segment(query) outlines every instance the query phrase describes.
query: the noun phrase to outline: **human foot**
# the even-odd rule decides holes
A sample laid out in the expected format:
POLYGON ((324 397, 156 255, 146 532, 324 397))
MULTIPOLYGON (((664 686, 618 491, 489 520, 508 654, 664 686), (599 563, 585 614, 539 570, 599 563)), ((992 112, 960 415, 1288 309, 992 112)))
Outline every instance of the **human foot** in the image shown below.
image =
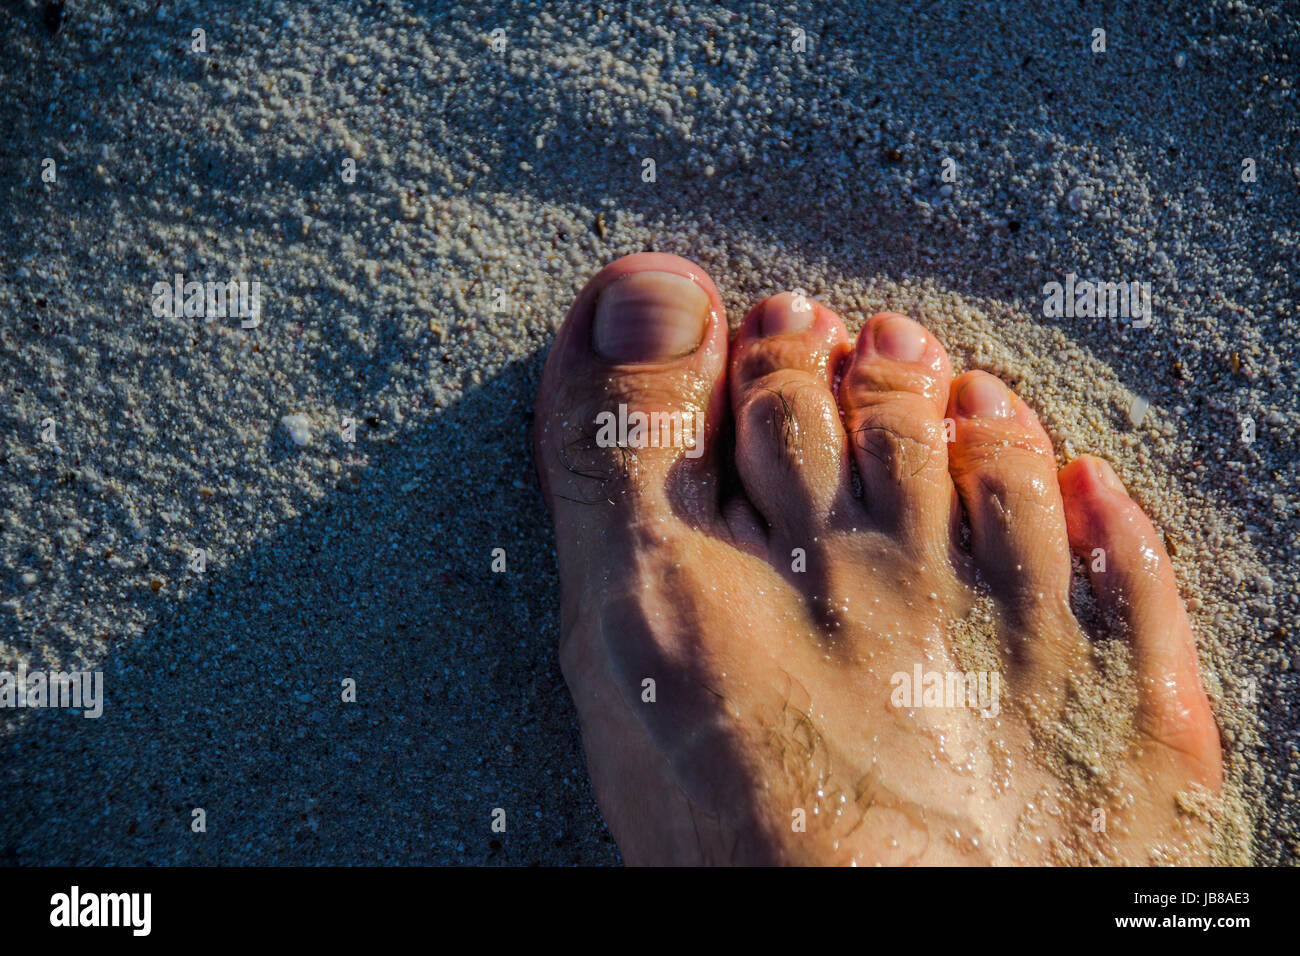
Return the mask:
POLYGON ((555 521, 562 590, 561 666, 577 705, 594 792, 628 862, 987 863, 1206 862, 1222 771, 1217 729, 1197 673, 1194 639, 1159 535, 1104 462, 1082 457, 1057 473, 1050 441, 1031 410, 995 377, 973 370, 953 381, 948 356, 934 337, 902 315, 875 315, 852 344, 839 317, 817 302, 783 293, 751 309, 731 344, 718 291, 700 267, 674 256, 638 253, 603 268, 578 295, 549 356, 537 401, 535 451, 543 490, 555 521), (1089 568, 1096 608, 1083 590, 1071 608, 1071 549, 1089 568), (646 434, 636 412, 685 427, 646 434))

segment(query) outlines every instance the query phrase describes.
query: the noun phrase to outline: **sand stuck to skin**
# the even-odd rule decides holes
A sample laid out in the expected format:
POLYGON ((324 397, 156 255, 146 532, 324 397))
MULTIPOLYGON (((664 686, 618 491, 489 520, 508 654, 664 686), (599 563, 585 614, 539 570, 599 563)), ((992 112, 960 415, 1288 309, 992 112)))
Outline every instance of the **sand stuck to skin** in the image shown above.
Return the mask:
POLYGON ((590 273, 619 254, 652 248, 693 257, 715 277, 735 323, 758 297, 799 287, 838 311, 854 330, 875 310, 907 311, 942 338, 958 367, 996 372, 1039 411, 1064 460, 1086 451, 1106 457, 1167 537, 1200 642, 1202 671, 1223 731, 1234 810, 1223 859, 1296 863, 1298 702, 1295 276, 1300 187, 1294 69, 1300 32, 1284 5, 1212 1, 1187 14, 1165 6, 746 4, 744 14, 701 3, 660 4, 634 15, 577 3, 500 5, 157 2, 67 3, 61 18, 31 0, 0 9, 4 226, 0 240, 0 667, 104 670, 105 713, 98 721, 55 710, 3 716, 0 859, 22 863, 610 863, 619 859, 590 796, 573 712, 555 662, 558 616, 553 541, 527 452, 532 400, 553 327, 590 273), (1069 275, 1151 283, 1154 321, 1044 317, 1042 287, 1069 275), (261 281, 261 323, 154 316, 151 288, 174 277, 261 281), (339 704, 343 679, 357 680, 357 704, 339 704), (205 809, 208 833, 190 832, 193 809, 205 809), (1106 30, 1107 52, 1090 50, 1094 28, 1106 30))

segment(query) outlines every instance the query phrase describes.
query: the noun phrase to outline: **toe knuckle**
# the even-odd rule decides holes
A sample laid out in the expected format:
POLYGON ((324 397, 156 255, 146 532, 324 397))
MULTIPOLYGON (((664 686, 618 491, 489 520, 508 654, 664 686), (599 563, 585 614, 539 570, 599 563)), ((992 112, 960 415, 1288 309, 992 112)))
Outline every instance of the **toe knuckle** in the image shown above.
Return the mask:
POLYGON ((840 427, 833 398, 827 388, 811 381, 791 377, 769 378, 749 388, 738 411, 738 426, 747 439, 775 445, 779 448, 794 452, 813 443, 824 444, 832 429, 840 427))
POLYGON ((820 351, 811 351, 803 339, 787 340, 776 338, 763 340, 743 350, 738 357, 735 372, 738 380, 744 382, 756 382, 762 378, 788 370, 810 371, 819 367, 824 367, 825 357, 820 351))
POLYGON ((561 405, 565 410, 544 423, 544 444, 551 449, 558 465, 569 473, 584 499, 598 500, 613 497, 618 490, 638 486, 641 464, 693 454, 704 435, 704 418, 708 393, 707 384, 679 377, 667 381, 661 376, 626 375, 609 378, 596 389, 577 396, 561 405))
POLYGON ((932 467, 946 467, 946 445, 942 423, 929 412, 912 408, 913 402, 875 403, 861 409, 853 418, 851 431, 854 445, 867 458, 876 462, 898 479, 914 476, 932 467))

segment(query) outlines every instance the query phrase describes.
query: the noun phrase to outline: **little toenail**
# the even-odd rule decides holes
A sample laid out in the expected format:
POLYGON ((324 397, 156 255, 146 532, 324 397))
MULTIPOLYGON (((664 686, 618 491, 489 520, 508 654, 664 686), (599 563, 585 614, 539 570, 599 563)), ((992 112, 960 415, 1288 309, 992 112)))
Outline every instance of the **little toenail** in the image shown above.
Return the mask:
POLYGON ((1006 388, 996 379, 988 376, 979 376, 967 383, 958 396, 958 404, 961 412, 970 417, 997 418, 1009 418, 1012 414, 1012 408, 1006 388))
POLYGON ((889 318, 879 323, 874 330, 875 347, 882 355, 900 361, 910 362, 919 360, 923 354, 927 345, 926 333, 917 323, 905 317, 899 316, 889 318))
POLYGON ((1113 469, 1108 463, 1100 459, 1096 459, 1094 467, 1095 473, 1102 484, 1112 490, 1125 494, 1127 493, 1122 483, 1113 469))
POLYGON ((593 330, 593 346, 601 356, 619 362, 662 362, 682 357, 694 351, 701 343, 708 320, 709 302, 707 294, 689 278, 668 272, 648 270, 621 277, 601 291, 596 307, 593 330))
POLYGON ((776 335, 803 331, 812 325, 814 318, 814 307, 811 301, 802 295, 780 295, 768 299, 764 305, 760 326, 763 335, 776 335))

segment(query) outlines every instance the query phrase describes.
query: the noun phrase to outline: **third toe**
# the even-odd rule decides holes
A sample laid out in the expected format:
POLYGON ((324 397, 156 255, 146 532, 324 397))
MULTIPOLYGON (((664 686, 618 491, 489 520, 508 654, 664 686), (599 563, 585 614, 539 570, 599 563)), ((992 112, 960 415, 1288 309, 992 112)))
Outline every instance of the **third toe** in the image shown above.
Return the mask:
POLYGON ((943 417, 951 374, 950 360, 941 344, 919 324, 897 313, 881 313, 870 318, 863 328, 840 387, 839 397, 861 483, 864 502, 876 525, 931 547, 946 537, 953 494, 947 468, 947 455, 943 417))

